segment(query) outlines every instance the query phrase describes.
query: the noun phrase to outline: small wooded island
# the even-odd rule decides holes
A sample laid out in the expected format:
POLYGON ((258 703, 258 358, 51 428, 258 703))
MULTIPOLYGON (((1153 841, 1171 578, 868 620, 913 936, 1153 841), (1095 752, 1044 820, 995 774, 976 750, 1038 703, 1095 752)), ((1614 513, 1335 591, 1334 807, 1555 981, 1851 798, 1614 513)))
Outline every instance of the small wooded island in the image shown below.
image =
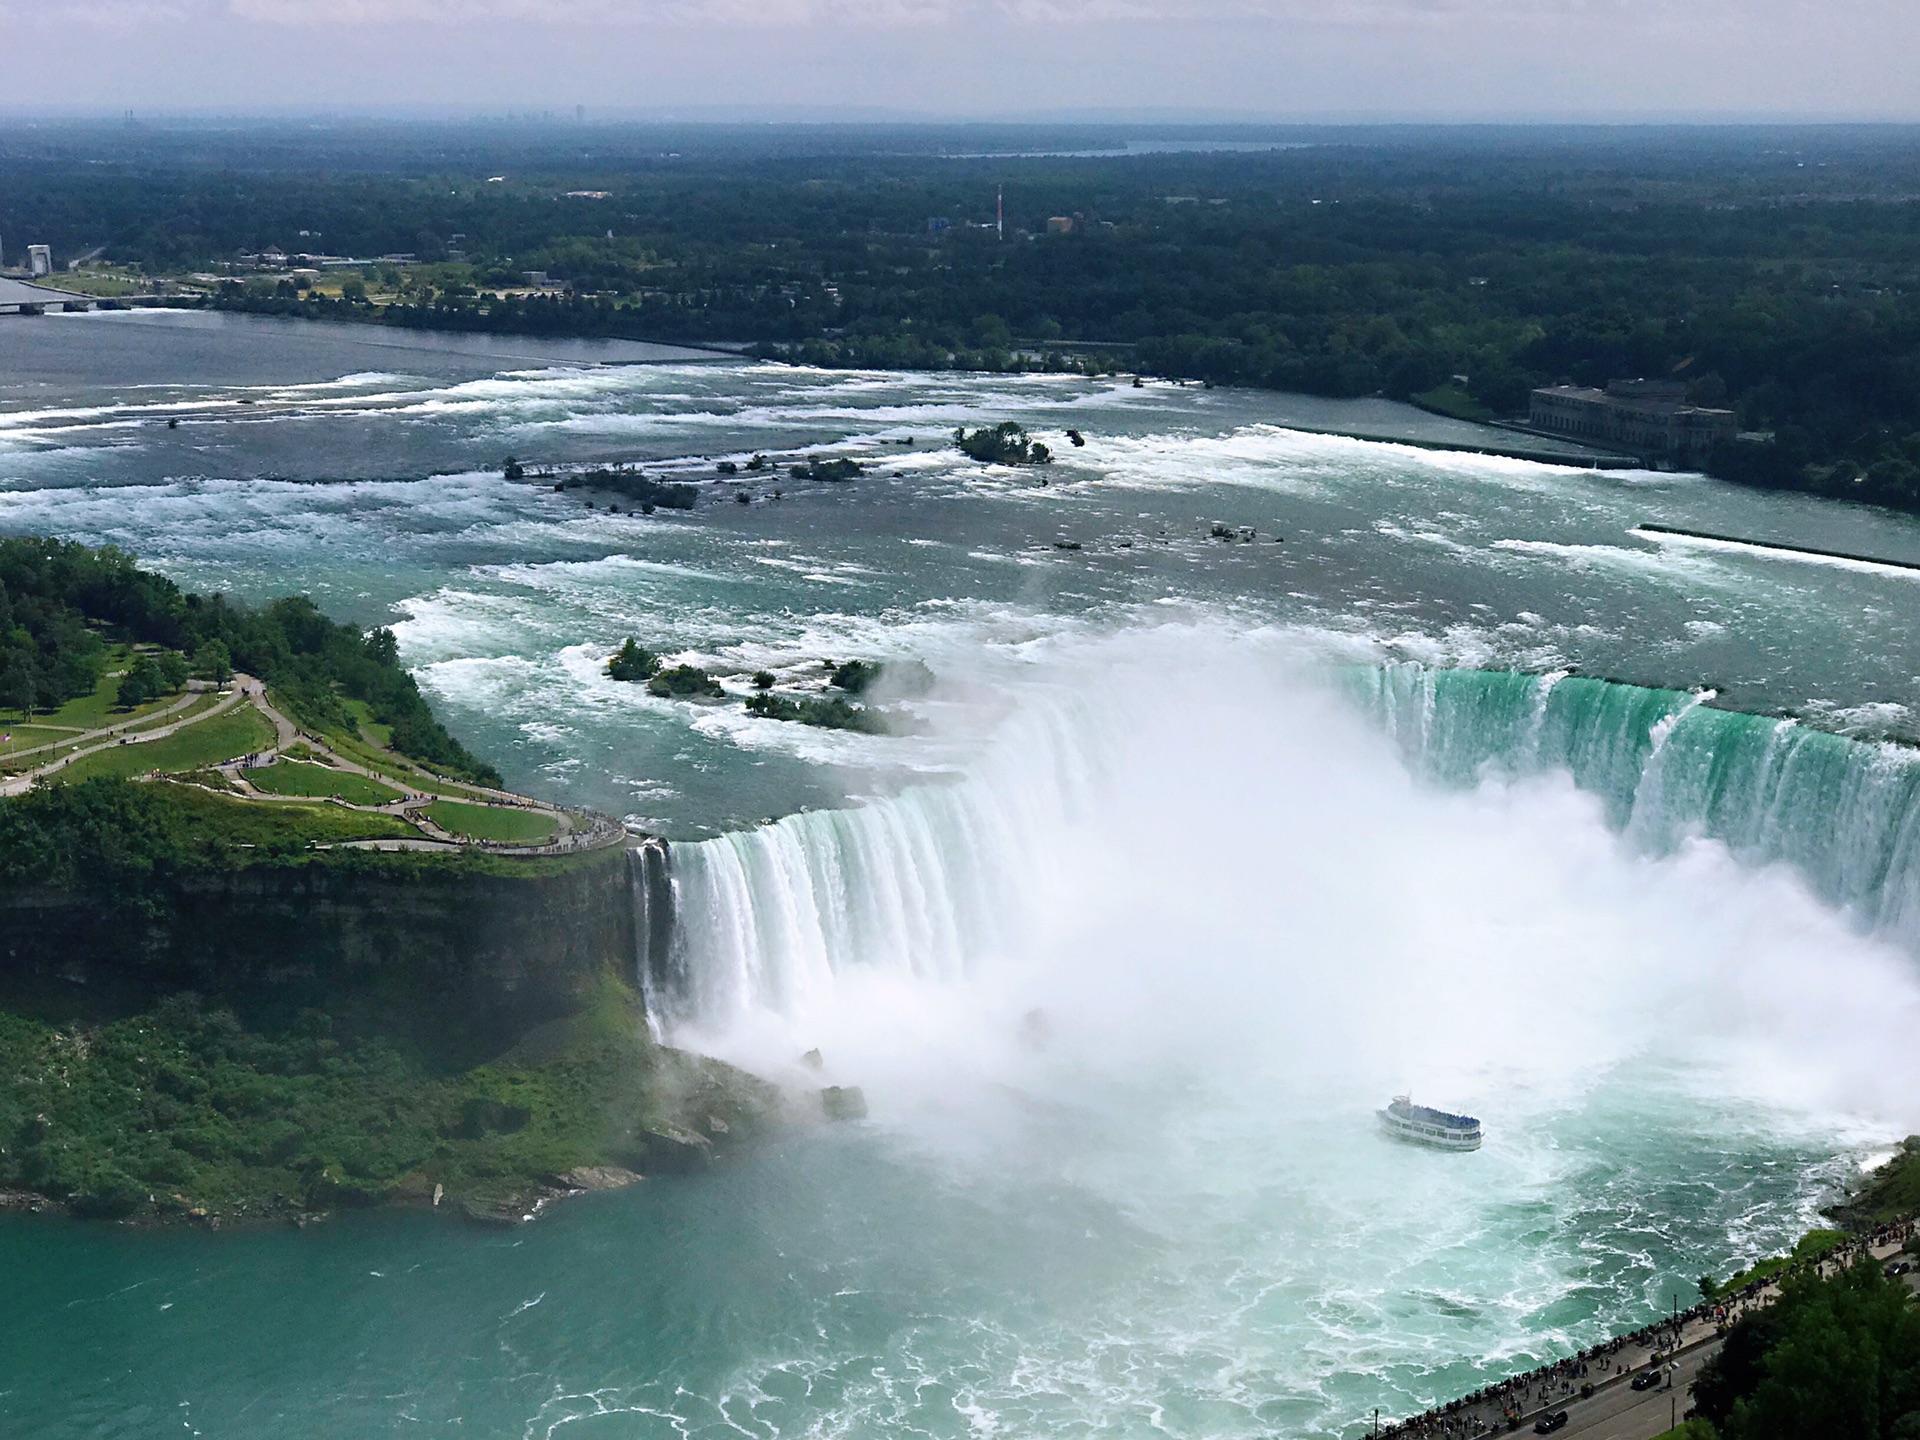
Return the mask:
POLYGON ((300 596, 253 609, 185 592, 120 552, 34 539, 0 541, 0 1041, 0 1204, 120 1220, 310 1218, 336 1207, 396 1203, 451 1207, 480 1219, 519 1220, 556 1194, 626 1183, 645 1171, 698 1165, 771 1112, 772 1091, 735 1070, 654 1044, 632 976, 636 944, 622 827, 511 793, 445 730, 402 667, 391 632, 337 624, 300 596))

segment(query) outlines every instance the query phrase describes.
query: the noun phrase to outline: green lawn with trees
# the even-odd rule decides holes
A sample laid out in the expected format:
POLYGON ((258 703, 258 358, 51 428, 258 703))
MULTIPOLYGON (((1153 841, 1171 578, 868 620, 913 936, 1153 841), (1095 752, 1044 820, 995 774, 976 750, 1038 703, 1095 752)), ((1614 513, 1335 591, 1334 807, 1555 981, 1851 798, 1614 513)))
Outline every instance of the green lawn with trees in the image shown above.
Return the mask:
POLYGON ((386 728, 397 752, 460 777, 497 784, 497 773, 471 756, 438 722, 399 660, 396 640, 386 628, 366 632, 331 621, 303 596, 285 597, 253 610, 221 597, 184 593, 168 578, 139 568, 132 555, 47 538, 0 539, 0 706, 52 710, 90 696, 100 718, 72 723, 107 723, 107 712, 124 698, 148 705, 184 684, 190 670, 218 680, 237 668, 269 681, 277 698, 302 722, 316 729, 358 730, 350 700, 386 728), (141 644, 117 680, 109 673, 113 649, 108 636, 141 644), (101 704, 109 684, 113 701, 101 704))

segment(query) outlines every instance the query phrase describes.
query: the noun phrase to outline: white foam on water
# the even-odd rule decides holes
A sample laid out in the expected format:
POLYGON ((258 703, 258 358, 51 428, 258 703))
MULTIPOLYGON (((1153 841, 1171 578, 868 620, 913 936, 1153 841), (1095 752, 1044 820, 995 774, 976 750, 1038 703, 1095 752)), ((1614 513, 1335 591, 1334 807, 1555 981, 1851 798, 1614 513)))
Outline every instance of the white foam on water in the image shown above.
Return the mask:
MULTIPOLYGON (((1010 650, 975 677, 1013 691, 1010 718, 961 784, 920 788, 849 812, 816 812, 676 851, 686 993, 676 1037, 804 1085, 799 1053, 821 1048, 829 1080, 865 1088, 876 1142, 1002 1217, 1009 1247, 1037 1244, 1051 1206, 1087 1218, 1066 1246, 1091 1270, 1033 1314, 928 1317, 902 1340, 978 1414, 1019 1433, 1153 1433, 1155 1409, 1176 1432, 1227 1435, 1351 1430, 1363 1392, 1411 1409, 1482 1373, 1462 1356, 1519 1362, 1649 1318, 1666 1285, 1779 1243, 1810 1216, 1817 1182, 1760 1190, 1745 1157, 1883 1142, 1920 1122, 1920 1057, 1907 1041, 1920 1012, 1914 964, 1894 947, 1858 936, 1787 870, 1742 867, 1718 844, 1694 839, 1659 857, 1634 852, 1563 775, 1440 793, 1413 780, 1383 738, 1317 684, 1300 638, 1187 623, 1101 641, 1067 634, 1017 646, 1029 679, 1014 685, 1010 650), (1404 1149, 1375 1136, 1371 1109, 1405 1090, 1486 1119, 1487 1148, 1467 1158, 1404 1149)), ((821 1423, 927 1424, 910 1394, 887 1386, 829 1405, 821 1423)), ((849 1359, 825 1344, 810 1359, 828 1372, 849 1359)))

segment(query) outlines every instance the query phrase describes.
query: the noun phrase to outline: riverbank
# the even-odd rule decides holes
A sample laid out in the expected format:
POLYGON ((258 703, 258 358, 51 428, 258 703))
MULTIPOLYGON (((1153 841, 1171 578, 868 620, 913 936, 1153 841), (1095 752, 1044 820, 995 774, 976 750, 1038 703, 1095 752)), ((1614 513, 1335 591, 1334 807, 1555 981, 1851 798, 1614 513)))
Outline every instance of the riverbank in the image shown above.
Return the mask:
POLYGON ((1762 1261, 1720 1285, 1703 1279, 1704 1299, 1653 1323, 1405 1419, 1378 1427, 1377 1435, 1392 1440, 1463 1440, 1515 1430, 1566 1409, 1566 1434, 1599 1433, 1604 1425, 1607 1440, 1651 1440, 1691 1408, 1678 1396, 1669 1411, 1654 1404, 1645 1417, 1622 1418, 1635 1403, 1620 1395, 1636 1375, 1657 1374, 1660 1398, 1685 1389, 1694 1374, 1742 1318, 1777 1302, 1786 1284, 1806 1273, 1827 1274, 1857 1263, 1885 1263, 1906 1252, 1920 1227, 1920 1137, 1913 1138, 1828 1213, 1855 1226, 1855 1232, 1811 1231, 1792 1254, 1762 1261))
POLYGON ((399 1204, 492 1223, 518 1222, 563 1196, 703 1167, 772 1123, 781 1108, 777 1091, 730 1066, 659 1045, 650 1038, 638 994, 608 971, 578 1013, 538 1026, 485 1063, 449 1069, 394 1034, 353 1033, 319 1011, 304 1011, 285 1024, 259 1026, 186 993, 109 1024, 55 1025, 0 1011, 0 1125, 12 1139, 0 1157, 0 1208, 64 1211, 77 1217, 143 1224, 311 1223, 336 1210, 399 1204))

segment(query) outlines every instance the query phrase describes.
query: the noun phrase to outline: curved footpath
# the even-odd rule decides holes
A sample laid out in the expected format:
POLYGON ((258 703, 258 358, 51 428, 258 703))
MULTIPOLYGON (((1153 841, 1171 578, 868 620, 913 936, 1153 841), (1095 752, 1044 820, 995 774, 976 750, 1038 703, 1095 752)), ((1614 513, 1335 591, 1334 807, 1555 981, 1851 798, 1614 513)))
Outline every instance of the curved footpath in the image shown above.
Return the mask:
POLYGON ((236 688, 203 712, 169 723, 149 727, 149 722, 193 705, 208 691, 190 691, 173 704, 149 716, 91 730, 75 732, 73 736, 15 752, 9 759, 71 744, 79 747, 44 765, 0 779, 0 797, 24 794, 36 781, 56 774, 78 760, 118 746, 148 743, 171 736, 191 726, 237 708, 243 697, 236 688))
POLYGON ((628 836, 624 826, 606 816, 571 811, 505 790, 445 779, 396 754, 392 758, 392 773, 379 772, 340 753, 319 736, 303 730, 268 699, 265 684, 254 676, 235 674, 231 687, 207 708, 171 721, 166 718, 199 703, 211 690, 196 688, 162 709, 140 718, 85 730, 12 753, 11 759, 74 746, 43 765, 0 778, 0 797, 20 796, 42 779, 52 777, 79 760, 112 748, 156 742, 248 703, 272 725, 276 736, 269 749, 213 765, 236 789, 218 792, 224 798, 250 804, 277 805, 327 803, 363 813, 391 815, 416 827, 422 836, 343 842, 322 848, 355 848, 388 851, 454 851, 476 849, 502 856, 551 856, 625 845, 628 836), (356 804, 335 796, 276 795, 261 791, 248 781, 248 772, 277 764, 294 745, 304 746, 329 767, 385 785, 405 784, 405 792, 397 800, 375 805, 356 804), (518 844, 458 835, 444 828, 427 813, 427 806, 444 799, 526 811, 546 817, 554 827, 553 839, 537 844, 518 844), (437 787, 431 790, 409 785, 402 776, 437 787))
MULTIPOLYGON (((1701 1367, 1718 1352, 1728 1329, 1748 1312, 1771 1305, 1779 1296, 1781 1283, 1801 1270, 1798 1266, 1681 1313, 1678 1324, 1666 1320, 1398 1423, 1378 1427, 1379 1440, 1465 1440, 1530 1427, 1543 1416, 1565 1409, 1570 1417, 1559 1435, 1593 1440, 1653 1440, 1685 1417, 1690 1405, 1687 1391, 1701 1367), (1661 1384, 1635 1392, 1630 1379, 1656 1365, 1665 1368, 1661 1384)), ((1883 1263, 1899 1254, 1916 1227, 1915 1219, 1877 1228, 1869 1240, 1845 1246, 1815 1263, 1822 1274, 1855 1263, 1883 1263)), ((1920 1290, 1920 1273, 1907 1277, 1908 1286, 1920 1290)))

